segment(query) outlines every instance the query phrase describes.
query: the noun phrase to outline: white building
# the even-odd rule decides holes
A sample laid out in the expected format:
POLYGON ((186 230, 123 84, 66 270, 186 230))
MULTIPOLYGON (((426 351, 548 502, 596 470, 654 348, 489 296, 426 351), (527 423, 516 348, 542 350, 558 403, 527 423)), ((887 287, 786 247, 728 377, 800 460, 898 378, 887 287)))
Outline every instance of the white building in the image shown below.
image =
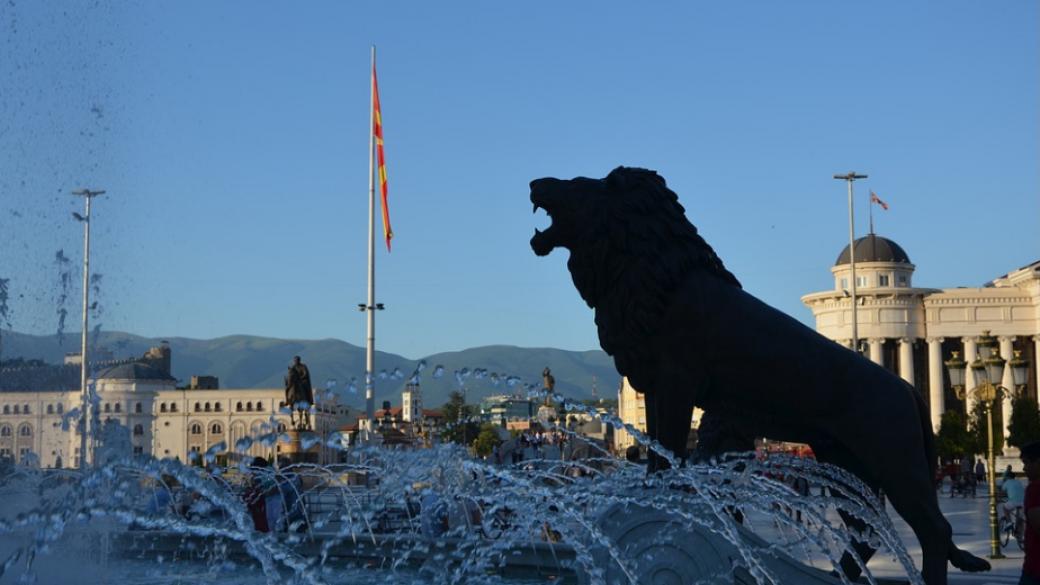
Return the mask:
POLYGON ((406 422, 418 423, 423 421, 423 407, 421 390, 419 384, 408 383, 402 393, 402 420, 406 422))
MULTIPOLYGON (((233 453, 236 441, 249 437, 255 440, 247 452, 248 456, 276 457, 282 446, 271 442, 266 445, 258 440, 262 436, 285 431, 290 417, 280 412, 284 401, 284 389, 219 389, 215 378, 195 377, 190 388, 176 388, 176 381, 170 374, 170 349, 166 344, 148 351, 141 359, 102 370, 96 376, 102 449, 115 449, 138 455, 149 454, 159 458, 176 458, 187 463, 190 453, 203 453, 215 446, 232 460, 239 455, 233 453)), ((80 437, 75 431, 78 417, 64 418, 81 403, 79 388, 62 390, 0 391, 0 456, 25 461, 31 455, 43 467, 78 467, 80 437)), ((317 399, 312 418, 314 429, 323 439, 319 461, 333 460, 336 454, 325 445, 327 439, 348 422, 347 408, 334 402, 317 399)))
MULTIPOLYGON (((942 413, 949 408, 970 409, 972 400, 962 401, 956 397, 943 364, 956 351, 970 364, 976 357, 976 339, 987 331, 998 339, 1000 355, 1008 361, 1017 354, 1029 363, 1028 396, 1037 397, 1037 366, 1040 356, 1040 261, 1015 270, 979 287, 935 288, 914 287, 912 278, 915 267, 904 250, 892 240, 871 234, 855 241, 855 260, 857 287, 857 332, 861 350, 873 361, 891 370, 916 387, 928 401, 932 423, 937 431, 942 413)), ((814 314, 817 332, 851 348, 852 333, 851 274, 849 247, 845 246, 831 270, 834 277, 834 289, 804 295, 801 300, 814 314)), ((997 408, 1006 430, 1011 413, 1010 398, 1005 398, 997 408)), ((1013 388, 1010 368, 1005 369, 1003 386, 1013 388)), ((974 387, 969 367, 967 387, 974 387)))

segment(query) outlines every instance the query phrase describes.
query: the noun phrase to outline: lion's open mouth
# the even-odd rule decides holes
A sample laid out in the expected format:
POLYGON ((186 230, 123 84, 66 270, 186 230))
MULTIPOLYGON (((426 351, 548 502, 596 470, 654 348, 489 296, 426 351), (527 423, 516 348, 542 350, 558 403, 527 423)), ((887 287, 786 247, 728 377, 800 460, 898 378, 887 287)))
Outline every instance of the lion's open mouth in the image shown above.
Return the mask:
POLYGON ((536 255, 541 256, 548 255, 558 243, 554 236, 554 226, 552 223, 552 215, 551 211, 548 207, 543 194, 539 189, 539 183, 547 180, 544 179, 531 182, 531 199, 533 206, 532 212, 535 213, 540 209, 544 210, 550 219, 550 226, 544 230, 535 229, 535 233, 530 242, 532 248, 536 255))

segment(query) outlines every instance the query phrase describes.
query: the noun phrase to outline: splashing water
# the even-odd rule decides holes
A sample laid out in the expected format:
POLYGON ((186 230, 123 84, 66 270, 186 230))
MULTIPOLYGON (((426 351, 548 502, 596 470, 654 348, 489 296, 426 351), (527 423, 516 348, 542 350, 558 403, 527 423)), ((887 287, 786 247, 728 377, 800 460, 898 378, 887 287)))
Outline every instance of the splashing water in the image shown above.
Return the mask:
MULTIPOLYGON (((557 426, 563 446, 555 456, 548 448, 513 465, 478 460, 454 444, 416 450, 369 447, 346 449, 346 434, 333 432, 324 442, 318 433, 304 432, 299 439, 304 450, 321 446, 341 452, 344 463, 327 466, 299 464, 277 469, 248 467, 246 459, 218 473, 168 460, 117 459, 85 473, 17 468, 0 482, 0 497, 11 492, 40 495, 0 514, 0 540, 14 543, 2 570, 48 571, 46 564, 24 561, 75 546, 77 525, 102 531, 106 554, 127 571, 149 558, 149 578, 159 582, 191 571, 201 583, 293 582, 298 583, 386 583, 390 582, 497 583, 524 576, 521 550, 558 575, 583 575, 586 582, 628 582, 643 561, 626 553, 625 535, 612 531, 611 518, 665 515, 691 530, 713 535, 735 547, 734 565, 719 566, 699 582, 734 581, 734 571, 742 571, 759 583, 780 583, 769 560, 784 555, 821 559, 834 565, 856 536, 889 550, 903 562, 913 583, 921 582, 879 502, 856 478, 840 469, 792 457, 736 457, 710 465, 694 465, 647 476, 644 467, 595 452, 581 457, 566 454, 583 439, 557 426), (256 532, 248 501, 261 485, 284 501, 277 534, 256 532), (773 476, 801 477, 833 494, 828 497, 800 497, 773 476), (838 509, 862 517, 875 529, 868 535, 851 535, 835 523, 838 509), (749 525, 787 535, 786 540, 769 543, 751 538, 732 518, 740 510, 749 525), (187 502, 176 512, 160 502, 187 502), (801 512, 802 521, 777 509, 801 512)), ((242 455, 256 443, 269 447, 289 441, 289 436, 272 432, 235 441, 234 450, 242 455)), ((643 543, 647 555, 663 554, 680 543, 664 532, 643 543)), ((601 420, 630 432, 641 443, 675 461, 661 446, 609 414, 601 420)), ((542 390, 530 393, 533 399, 551 398, 567 411, 596 416, 597 412, 542 390)), ((227 445, 218 444, 191 459, 210 468, 227 445)))
POLYGON ((442 365, 437 364, 435 367, 432 376, 434 379, 438 379, 442 377, 446 368, 442 365))

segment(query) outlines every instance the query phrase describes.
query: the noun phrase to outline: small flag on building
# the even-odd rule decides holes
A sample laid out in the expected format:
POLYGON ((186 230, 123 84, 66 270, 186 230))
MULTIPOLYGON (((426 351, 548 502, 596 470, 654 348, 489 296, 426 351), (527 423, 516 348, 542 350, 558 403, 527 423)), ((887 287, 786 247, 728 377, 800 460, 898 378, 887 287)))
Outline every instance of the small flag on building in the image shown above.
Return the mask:
POLYGON ((373 60, 372 78, 373 102, 373 127, 372 132, 375 139, 376 146, 379 184, 381 196, 381 203, 384 235, 388 252, 390 251, 393 234, 389 218, 388 201, 388 185, 385 161, 381 114, 375 65, 373 60))
POLYGON ((887 211, 890 207, 882 200, 872 191, 870 191, 870 202, 878 204, 882 209, 887 211))

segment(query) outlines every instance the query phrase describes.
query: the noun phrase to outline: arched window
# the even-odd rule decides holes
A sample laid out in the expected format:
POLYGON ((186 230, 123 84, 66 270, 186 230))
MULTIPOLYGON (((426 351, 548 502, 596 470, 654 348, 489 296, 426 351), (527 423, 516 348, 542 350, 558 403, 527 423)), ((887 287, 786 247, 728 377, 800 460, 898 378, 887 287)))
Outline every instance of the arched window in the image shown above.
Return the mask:
POLYGON ((111 404, 107 403, 105 405, 104 403, 103 411, 106 413, 110 413, 111 411, 111 404))
POLYGON ((219 423, 213 423, 210 430, 211 434, 215 434, 214 435, 223 433, 222 425, 219 423))
POLYGON ((256 410, 258 411, 262 411, 264 410, 262 402, 258 401, 257 400, 256 406, 256 410))
POLYGON ((240 401, 236 403, 236 410, 237 412, 241 412, 243 409, 243 403, 240 401))
POLYGON ((196 413, 197 412, 201 412, 201 403, 197 402, 196 401, 194 409, 196 413))
POLYGON ((168 409, 167 408, 167 404, 165 403, 161 403, 160 406, 160 412, 162 413, 166 413, 168 409))
POLYGON ((20 412, 20 408, 18 404, 14 405, 14 414, 19 414, 20 412))
POLYGON ((11 414, 10 407, 9 405, 4 405, 3 410, 3 414, 7 415, 10 414, 11 414))
POLYGON ((281 433, 286 431, 286 426, 283 422, 279 422, 277 428, 277 432, 281 433))
POLYGON ((201 435, 203 432, 202 425, 198 423, 193 423, 190 428, 191 435, 201 435))
POLYGON ((58 403, 56 407, 57 412, 58 414, 62 414, 63 412, 63 405, 60 403, 58 403))
POLYGON ((139 402, 138 401, 135 405, 135 413, 142 413, 142 404, 139 402))
POLYGON ((246 410, 250 412, 254 411, 253 410, 253 405, 251 402, 247 402, 246 406, 246 410))
POLYGON ((32 428, 29 424, 24 424, 19 427, 19 436, 24 437, 30 437, 33 435, 32 428))
POLYGON ((171 403, 170 406, 170 412, 175 413, 178 411, 178 408, 176 403, 171 403))
POLYGON ((46 411, 49 415, 54 413, 54 407, 52 404, 48 404, 46 408, 46 411))
POLYGON ((205 409, 204 407, 205 412, 211 412, 212 409, 211 404, 212 403, 206 402, 205 405, 205 409))
POLYGON ((214 410, 217 412, 222 412, 222 404, 218 402, 214 404, 214 410))
POLYGON ((27 404, 26 403, 23 407, 23 414, 30 414, 30 406, 27 404))
POLYGON ((115 403, 114 406, 114 412, 119 413, 121 412, 121 403, 115 403))
POLYGON ((0 426, 0 437, 10 437, 12 433, 12 428, 8 425, 0 426))
POLYGON ((136 424, 133 429, 133 435, 138 436, 139 436, 143 435, 144 431, 143 426, 140 424, 136 424))

